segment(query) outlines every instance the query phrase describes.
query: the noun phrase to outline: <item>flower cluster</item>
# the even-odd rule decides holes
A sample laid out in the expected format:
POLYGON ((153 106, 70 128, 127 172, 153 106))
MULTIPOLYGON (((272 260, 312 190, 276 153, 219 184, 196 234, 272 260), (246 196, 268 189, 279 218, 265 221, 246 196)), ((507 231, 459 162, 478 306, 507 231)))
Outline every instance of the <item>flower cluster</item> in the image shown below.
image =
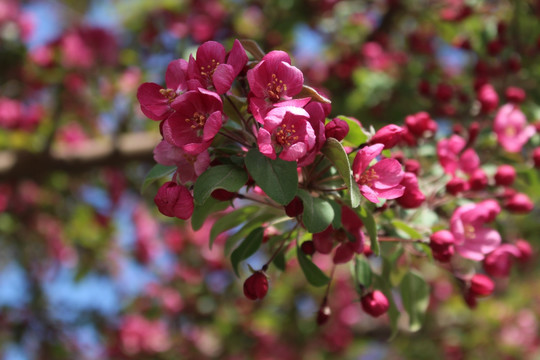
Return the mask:
MULTIPOLYGON (((332 118, 330 101, 317 90, 305 85, 303 74, 284 51, 262 52, 254 42, 236 40, 228 53, 221 44, 211 41, 202 44, 188 61, 180 59, 170 62, 165 75, 165 87, 152 83, 142 83, 137 93, 142 112, 150 119, 158 121, 162 139, 153 152, 157 165, 152 175, 174 173, 158 190, 154 200, 162 215, 186 220, 191 218, 195 230, 211 212, 226 211, 215 234, 235 228, 235 236, 243 239, 231 254, 231 262, 237 275, 239 263, 250 258, 263 244, 271 256, 259 269, 252 269, 243 289, 246 297, 252 300, 263 299, 269 290, 271 265, 284 269, 285 254, 296 249, 298 262, 309 282, 316 286, 330 285, 331 279, 321 270, 330 267, 332 276, 337 265, 349 263, 362 270, 354 273, 363 311, 373 316, 383 315, 394 303, 391 288, 371 281, 370 256, 385 256, 382 243, 430 243, 421 251, 427 251, 442 265, 458 261, 483 262, 485 271, 492 276, 508 276, 511 258, 527 258, 527 243, 523 240, 516 244, 504 243, 501 235, 492 224, 503 209, 524 214, 533 208, 528 196, 511 189, 516 173, 512 166, 502 164, 490 180, 473 146, 480 130, 479 124, 473 122, 466 138, 458 132, 438 140, 436 152, 442 175, 432 184, 422 182, 422 159, 407 156, 394 148, 413 149, 434 140, 439 124, 425 111, 406 116, 403 126, 392 124, 384 126, 377 131, 367 129, 355 118, 340 116, 332 118), (432 211, 448 202, 448 196, 461 197, 464 201, 448 213, 446 222, 430 228, 417 227, 404 221, 418 211, 432 211), (479 202, 471 201, 480 195, 484 198, 479 202)), ((534 131, 516 104, 507 104, 498 109, 493 128, 501 145, 508 152, 520 151, 534 131)), ((463 284, 463 294, 468 304, 475 304, 476 298, 491 293, 482 273, 472 276, 454 272, 455 277, 463 284)), ((489 114, 498 107, 498 97, 491 86, 480 88, 478 95, 482 113, 489 114)), ((324 324, 332 312, 325 295, 317 319, 318 324, 324 324)), ((407 276, 412 280, 427 285, 421 276, 412 270, 407 276)), ((442 98, 449 90, 441 86, 436 95, 442 98)), ((416 311, 413 305, 405 311, 416 311)))

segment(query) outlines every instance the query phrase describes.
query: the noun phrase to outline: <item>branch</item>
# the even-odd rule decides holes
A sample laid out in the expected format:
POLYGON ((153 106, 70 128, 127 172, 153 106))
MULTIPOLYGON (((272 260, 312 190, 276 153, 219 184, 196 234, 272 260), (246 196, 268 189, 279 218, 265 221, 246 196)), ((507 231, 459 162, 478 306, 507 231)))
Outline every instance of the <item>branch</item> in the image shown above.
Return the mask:
POLYGON ((139 132, 119 135, 115 144, 111 138, 92 139, 84 142, 76 148, 60 147, 51 149, 49 152, 37 153, 10 150, 0 152, 0 183, 28 179, 41 182, 47 179, 50 174, 56 171, 61 171, 71 175, 80 175, 97 168, 111 166, 124 166, 131 162, 153 162, 153 150, 160 139, 158 133, 139 132))

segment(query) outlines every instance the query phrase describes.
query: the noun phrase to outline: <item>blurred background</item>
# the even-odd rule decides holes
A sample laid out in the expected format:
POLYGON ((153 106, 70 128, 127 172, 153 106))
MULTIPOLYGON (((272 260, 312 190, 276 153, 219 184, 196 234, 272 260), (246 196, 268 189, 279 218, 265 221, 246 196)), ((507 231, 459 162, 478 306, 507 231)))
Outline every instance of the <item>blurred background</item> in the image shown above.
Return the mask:
MULTIPOLYGON (((493 119, 475 109, 477 85, 490 81, 503 101, 507 86, 520 86, 527 96, 522 108, 531 124, 540 118, 540 93, 536 85, 540 70, 540 1, 395 0, 340 1, 336 0, 160 0, 52 0, 34 1, 0 0, 0 355, 4 360, 95 359, 453 359, 540 359, 538 328, 540 309, 540 286, 537 261, 513 268, 510 277, 497 281, 497 292, 471 311, 445 271, 429 263, 423 269, 432 288, 430 305, 424 328, 412 334, 405 325, 391 342, 387 317, 374 319, 362 313, 347 268, 338 273, 331 300, 332 318, 323 328, 314 322, 323 290, 310 287, 293 261, 284 273, 272 271, 269 296, 255 303, 242 296, 242 279, 235 277, 223 248, 224 234, 209 251, 208 240, 212 220, 193 233, 190 223, 161 216, 152 201, 159 184, 154 184, 141 194, 140 187, 153 162, 152 150, 160 138, 157 123, 144 118, 135 96, 139 84, 148 80, 162 85, 167 64, 175 58, 186 58, 203 42, 216 39, 229 49, 235 37, 253 39, 266 51, 281 49, 291 53, 294 65, 303 70, 306 83, 329 95, 332 100, 332 116, 349 115, 377 128, 390 123, 402 124, 406 115, 426 110, 438 121, 440 138, 472 122, 493 119)), ((519 233, 538 249, 538 210, 526 216, 509 216, 503 223, 508 237, 519 233)), ((520 186, 537 204, 540 198, 540 181, 536 170, 523 168, 520 186)), ((499 163, 532 161, 525 152, 512 155, 497 153, 499 163)), ((418 157, 434 160, 434 144, 418 148, 418 157)))

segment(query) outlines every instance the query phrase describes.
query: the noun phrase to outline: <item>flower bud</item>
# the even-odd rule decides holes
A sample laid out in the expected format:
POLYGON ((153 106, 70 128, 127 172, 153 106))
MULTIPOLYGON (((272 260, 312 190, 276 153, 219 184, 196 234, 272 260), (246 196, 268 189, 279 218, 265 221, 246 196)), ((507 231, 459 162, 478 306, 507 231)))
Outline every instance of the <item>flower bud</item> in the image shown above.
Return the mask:
POLYGON ((334 118, 334 119, 325 125, 325 134, 326 138, 333 137, 339 141, 343 140, 349 131, 349 126, 347 122, 338 118, 334 118))
POLYGON ((425 196, 420 190, 418 185, 418 181, 415 174, 406 172, 400 184, 405 187, 404 192, 402 196, 396 199, 397 203, 404 208, 409 209, 418 208, 425 200, 425 196))
POLYGON ((514 168, 510 165, 502 165, 497 168, 496 174, 494 175, 495 183, 500 186, 511 186, 513 183, 516 177, 516 172, 514 168))
POLYGON ((319 326, 323 325, 327 322, 331 315, 331 310, 329 306, 327 305, 325 305, 321 307, 318 312, 316 321, 319 326))
POLYGON ((505 96, 509 102, 515 103, 518 104, 522 103, 525 99, 526 98, 526 94, 524 90, 518 87, 511 87, 513 86, 509 87, 505 90, 505 96))
POLYGON ((527 262, 532 257, 533 251, 532 247, 531 247, 530 243, 523 239, 518 239, 515 244, 515 245, 518 249, 520 252, 520 256, 519 254, 518 259, 522 262, 527 262))
POLYGON ((301 250, 307 255, 312 255, 315 253, 315 249, 314 242, 310 240, 306 241, 304 241, 301 246, 301 250))
POLYGON ((431 91, 429 82, 428 82, 425 80, 421 80, 418 84, 418 92, 422 95, 427 97, 430 96, 431 91))
POLYGON ((488 179, 486 173, 481 169, 479 168, 474 171, 469 179, 469 185, 471 190, 475 191, 479 191, 484 189, 488 184, 488 179))
POLYGON ((374 317, 378 317, 382 315, 388 311, 389 307, 389 302, 385 295, 379 290, 375 290, 366 294, 361 298, 361 304, 364 311, 368 314, 374 317))
POLYGON ((540 169, 540 147, 538 147, 533 150, 532 156, 534 163, 534 167, 538 169, 540 169))
POLYGON ((504 203, 504 207, 508 210, 512 212, 520 214, 524 214, 528 213, 532 211, 534 205, 530 199, 526 194, 522 193, 517 193, 512 196, 506 199, 504 203))
POLYGON ((446 191, 450 194, 455 196, 456 195, 460 193, 469 189, 469 185, 464 179, 457 177, 455 177, 449 181, 446 185, 446 191))
POLYGON ((515 246, 510 244, 503 244, 493 251, 486 256, 483 263, 483 267, 487 274, 493 277, 507 277, 510 272, 512 264, 512 256, 517 257, 520 255, 519 249, 515 246))
POLYGON ((429 245, 432 250, 432 254, 435 259, 441 262, 448 262, 453 255, 455 250, 454 247, 455 239, 453 235, 450 231, 446 230, 441 230, 436 232, 431 235, 429 245))
POLYGON ((154 201, 159 210, 164 216, 175 217, 186 220, 191 217, 194 207, 193 198, 188 189, 175 183, 175 182, 170 181, 163 184, 158 191, 154 199, 154 201))
POLYGON ((493 281, 487 276, 483 274, 475 274, 470 281, 470 292, 478 297, 483 296, 487 296, 491 294, 494 290, 495 285, 493 281))
POLYGON ((213 191, 212 190, 211 196, 215 199, 221 201, 226 201, 234 199, 237 195, 237 193, 226 191, 228 190, 222 189, 217 189, 213 191))
POLYGON ((427 112, 420 112, 415 114, 407 116, 405 119, 405 124, 409 132, 413 134, 415 137, 419 137, 423 136, 426 132, 430 132, 434 133, 437 129, 437 124, 430 116, 427 112))
POLYGON ((285 211, 288 217, 296 217, 301 214, 302 214, 304 209, 302 200, 298 197, 296 196, 290 203, 285 206, 285 211))
POLYGON ((453 96, 453 88, 449 84, 443 83, 441 83, 437 85, 435 92, 435 96, 438 100, 442 102, 446 102, 450 101, 453 96))
POLYGON ((409 172, 414 174, 417 176, 419 175, 420 169, 420 164, 417 160, 413 159, 407 159, 404 164, 405 172, 409 172))
POLYGON ((268 291, 268 280, 265 274, 261 271, 256 271, 258 272, 253 273, 250 277, 245 280, 243 288, 244 294, 248 299, 252 300, 263 299, 268 291))
POLYGON ((384 145, 384 149, 389 149, 395 146, 401 139, 404 130, 402 127, 392 124, 380 128, 371 139, 369 144, 374 144, 379 143, 384 145))
POLYGON ((487 113, 491 112, 497 108, 499 103, 499 98, 497 93, 494 88, 491 84, 487 83, 480 87, 477 94, 477 98, 481 105, 481 110, 483 113, 487 113))

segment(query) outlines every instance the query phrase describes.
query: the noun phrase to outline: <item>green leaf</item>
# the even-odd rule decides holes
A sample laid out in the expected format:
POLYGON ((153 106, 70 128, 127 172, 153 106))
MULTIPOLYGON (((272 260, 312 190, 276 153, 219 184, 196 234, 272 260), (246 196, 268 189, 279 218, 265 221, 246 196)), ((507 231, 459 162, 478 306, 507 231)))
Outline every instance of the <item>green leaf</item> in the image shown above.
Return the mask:
POLYGON ((300 189, 297 194, 302 199, 304 210, 303 209, 302 219, 304 224, 309 232, 316 233, 324 231, 331 223, 334 217, 334 211, 330 203, 323 199, 311 196, 307 191, 300 189))
POLYGON ((341 218, 341 205, 336 202, 337 201, 330 200, 328 201, 332 207, 334 211, 334 217, 332 221, 332 226, 334 229, 338 229, 342 227, 341 218))
POLYGON ((276 217, 276 214, 266 213, 262 213, 262 214, 251 217, 237 232, 229 236, 225 242, 224 251, 225 254, 229 254, 232 248, 240 239, 248 234, 253 230, 258 227, 262 226, 262 224, 276 217))
POLYGON ((259 227, 250 232, 250 233, 240 245, 232 252, 231 257, 231 261, 235 274, 239 276, 238 270, 238 266, 241 261, 246 259, 255 253, 259 248, 262 243, 264 229, 261 227, 259 227))
POLYGON ((364 256, 356 256, 355 259, 354 269, 355 279, 365 288, 371 287, 372 282, 372 272, 371 265, 364 256))
POLYGON ((279 270, 284 271, 285 271, 286 266, 286 262, 285 255, 286 250, 282 250, 276 255, 273 261, 274 264, 279 270))
POLYGON ((333 164, 337 169, 340 175, 343 179, 349 191, 349 199, 352 208, 356 208, 360 203, 361 195, 357 184, 354 180, 349 159, 345 150, 340 142, 333 138, 328 138, 321 151, 333 164))
POLYGON ((220 165, 211 167, 198 177, 194 185, 194 189, 193 193, 195 204, 203 204, 210 196, 213 191, 217 189, 224 189, 231 192, 236 192, 244 186, 248 179, 247 173, 242 169, 233 165, 220 165))
POLYGON ((394 218, 391 222, 394 227, 399 230, 398 234, 403 237, 406 238, 410 239, 421 240, 422 239, 422 235, 416 230, 404 222, 400 220, 394 218))
POLYGON ((343 141, 348 146, 356 147, 364 143, 368 140, 368 134, 366 134, 361 125, 357 120, 344 116, 338 116, 338 118, 346 122, 349 126, 349 131, 343 141))
POLYGON ((166 166, 159 164, 155 164, 152 168, 147 174, 145 178, 141 187, 141 194, 145 191, 150 184, 159 179, 169 175, 173 173, 177 168, 176 166, 166 166))
POLYGON ((253 148, 246 154, 245 163, 247 169, 257 184, 271 199, 282 205, 287 205, 296 195, 298 184, 297 163, 283 160, 278 158, 273 160, 260 153, 257 148, 253 148))
POLYGON ((380 251, 379 244, 377 238, 377 227, 374 219, 372 214, 364 207, 359 207, 357 212, 361 219, 368 233, 370 240, 371 244, 371 248, 375 255, 379 257, 380 251))
POLYGON ((419 330, 421 328, 429 302, 429 286, 420 274, 414 271, 410 271, 403 278, 400 285, 400 290, 403 306, 409 316, 409 329, 414 332, 419 330))
POLYGON ((207 218, 210 214, 224 210, 230 205, 230 202, 224 201, 220 201, 211 197, 210 196, 204 204, 200 205, 195 204, 191 220, 192 229, 195 231, 199 230, 202 226, 207 218))
POLYGON ((239 225, 244 222, 252 215, 260 209, 258 206, 247 206, 235 210, 221 217, 214 223, 210 232, 209 247, 211 249, 216 238, 220 234, 225 231, 233 228, 239 225))
POLYGON ((301 268, 308 282, 312 285, 318 287, 326 285, 330 279, 310 260, 307 257, 301 249, 297 246, 297 258, 301 268))

